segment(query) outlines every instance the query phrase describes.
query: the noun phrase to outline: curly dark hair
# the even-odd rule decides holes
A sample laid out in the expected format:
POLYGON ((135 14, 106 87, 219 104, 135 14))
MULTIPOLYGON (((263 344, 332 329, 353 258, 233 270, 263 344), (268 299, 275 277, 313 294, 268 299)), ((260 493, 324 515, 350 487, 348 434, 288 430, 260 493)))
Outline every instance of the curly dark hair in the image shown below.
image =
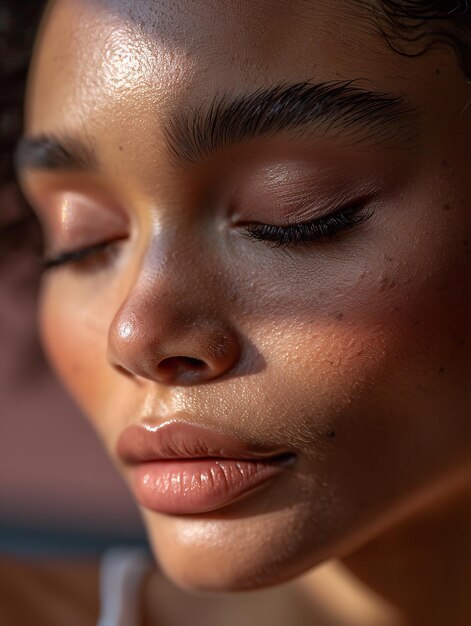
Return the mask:
POLYGON ((389 45, 398 53, 409 56, 417 56, 438 45, 445 45, 451 47, 454 51, 465 75, 471 78, 471 0, 379 0, 379 8, 384 18, 379 26, 381 31, 389 45))
POLYGON ((31 211, 21 194, 16 183, 13 159, 15 148, 22 131, 22 106, 29 62, 36 30, 45 2, 38 0, 9 0, 0 2, 0 181, 0 271, 2 267, 2 261, 5 257, 22 252, 26 246, 37 252, 40 247, 39 229, 31 211))
MULTIPOLYGON (((13 251, 17 252, 33 242, 39 258, 40 242, 39 229, 31 211, 22 197, 15 182, 13 156, 16 144, 22 130, 22 105, 28 66, 35 33, 41 14, 46 2, 42 0, 2 0, 0 4, 0 109, 0 262, 13 251)), ((400 54, 417 57, 436 45, 447 45, 453 49, 465 75, 471 78, 471 0, 351 0, 374 9, 375 22, 390 47, 400 54)))

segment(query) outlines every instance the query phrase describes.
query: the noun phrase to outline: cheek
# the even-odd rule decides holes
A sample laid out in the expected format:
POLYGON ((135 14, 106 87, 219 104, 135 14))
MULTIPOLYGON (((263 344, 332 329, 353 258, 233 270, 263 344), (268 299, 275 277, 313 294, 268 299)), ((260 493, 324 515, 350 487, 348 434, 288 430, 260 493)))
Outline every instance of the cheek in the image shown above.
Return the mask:
MULTIPOLYGON (((466 348, 466 337, 469 333, 469 263, 463 250, 459 219, 452 223, 424 202, 424 214, 418 222, 425 224, 421 228, 401 227, 399 218, 392 237, 378 241, 362 254, 355 254, 355 262, 330 275, 323 283, 311 277, 309 286, 292 280, 277 284, 285 305, 271 300, 250 333, 266 358, 268 368, 259 377, 261 403, 269 407, 270 429, 304 444, 305 454, 312 457, 333 437, 332 468, 350 467, 342 480, 362 475, 367 484, 368 463, 405 487, 415 475, 418 481, 450 465, 454 454, 458 463, 463 457, 464 433, 468 431, 466 392, 469 373, 469 353, 466 348), (402 470, 393 477, 394 459, 401 459, 402 470)), ((325 277, 327 272, 316 266, 317 274, 325 277)))
POLYGON ((40 333, 45 350, 53 367, 72 396, 86 415, 90 417, 98 415, 109 392, 109 381, 111 373, 106 357, 107 335, 106 310, 98 312, 80 304, 81 300, 74 295, 64 273, 63 277, 58 275, 44 280, 41 291, 39 314, 40 333))

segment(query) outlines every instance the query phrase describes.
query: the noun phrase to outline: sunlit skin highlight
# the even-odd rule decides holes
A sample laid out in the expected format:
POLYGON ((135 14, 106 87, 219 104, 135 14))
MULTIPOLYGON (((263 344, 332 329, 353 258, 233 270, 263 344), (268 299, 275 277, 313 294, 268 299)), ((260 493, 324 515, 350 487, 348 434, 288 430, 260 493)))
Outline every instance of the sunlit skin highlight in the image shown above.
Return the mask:
MULTIPOLYGON (((390 50, 363 13, 349 1, 329 2, 247 2, 58 0, 51 3, 37 45, 29 86, 26 137, 70 137, 92 149, 74 162, 63 155, 48 167, 22 154, 21 183, 45 228, 47 257, 110 241, 114 246, 44 273, 39 320, 44 346, 61 379, 90 420, 127 483, 131 478, 114 451, 119 434, 132 423, 179 418, 251 441, 288 448, 298 456, 295 466, 263 489, 217 513, 198 516, 168 516, 141 509, 155 555, 165 573, 184 589, 218 591, 263 588, 286 581, 334 558, 350 566, 372 585, 382 562, 373 549, 395 536, 406 555, 417 519, 427 519, 427 511, 443 511, 443 528, 453 527, 453 508, 471 515, 470 480, 469 350, 470 110, 462 116, 471 91, 451 52, 440 48, 410 60, 390 50), (353 80, 365 90, 401 98, 400 130, 388 133, 337 126, 273 132, 223 145, 195 160, 178 161, 168 142, 173 119, 206 108, 221 93, 230 99, 278 85, 317 84, 353 80), (278 247, 246 235, 246 227, 255 224, 285 225, 318 219, 361 199, 368 219, 328 239, 278 247)), ((412 601, 403 590, 379 576, 378 591, 413 620, 427 618, 427 625, 439 624, 450 609, 446 592, 430 614, 423 600, 439 583, 430 580, 412 601)), ((471 614, 463 598, 455 626, 471 614)), ((448 565, 436 545, 440 567, 466 567, 457 561, 448 565)))

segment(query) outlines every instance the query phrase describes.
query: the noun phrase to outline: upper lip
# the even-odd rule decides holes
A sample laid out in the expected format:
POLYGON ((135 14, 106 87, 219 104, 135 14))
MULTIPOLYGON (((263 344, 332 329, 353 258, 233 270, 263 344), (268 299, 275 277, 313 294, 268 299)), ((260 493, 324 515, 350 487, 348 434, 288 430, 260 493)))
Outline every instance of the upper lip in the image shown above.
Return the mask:
POLYGON ((286 450, 251 443, 229 435, 216 432, 206 427, 178 420, 171 420, 157 425, 152 425, 145 423, 134 424, 125 429, 118 438, 116 448, 118 456, 127 463, 138 463, 156 460, 206 458, 264 459, 274 459, 286 454, 286 450))

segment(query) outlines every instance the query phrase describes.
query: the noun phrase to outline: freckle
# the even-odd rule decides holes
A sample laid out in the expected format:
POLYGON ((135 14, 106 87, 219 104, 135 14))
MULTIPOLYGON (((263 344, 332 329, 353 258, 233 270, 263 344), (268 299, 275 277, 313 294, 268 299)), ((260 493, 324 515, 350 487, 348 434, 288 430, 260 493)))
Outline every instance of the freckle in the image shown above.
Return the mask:
POLYGON ((399 311, 400 311, 402 307, 400 306, 395 306, 394 309, 394 311, 398 312, 399 311))
POLYGON ((468 247, 468 241, 467 239, 463 239, 463 243, 464 247, 468 247))
POLYGON ((443 207, 444 210, 447 211, 451 210, 451 206, 449 204, 445 204, 443 207))
POLYGON ((364 354, 364 350, 362 349, 358 351, 357 354, 359 356, 363 355, 364 354))
POLYGON ((344 315, 342 312, 340 312, 334 317, 338 320, 339 320, 343 319, 344 315))
POLYGON ((442 166, 446 168, 450 167, 449 166, 449 164, 447 160, 443 159, 441 162, 442 166))
POLYGON ((440 71, 437 67, 435 70, 435 73, 436 75, 440 75, 440 71))
POLYGON ((420 325, 420 321, 419 320, 415 320, 414 323, 415 327, 416 326, 420 325))
POLYGON ((123 151, 123 147, 121 144, 119 147, 119 151, 123 151))
POLYGON ((327 434, 328 437, 330 438, 334 438, 336 435, 337 434, 333 431, 329 431, 327 434))
POLYGON ((394 288, 396 286, 396 282, 393 280, 391 280, 387 277, 386 277, 381 280, 381 286, 380 290, 383 291, 386 289, 394 288))
POLYGON ((440 374, 443 374, 445 370, 445 368, 442 364, 442 366, 440 366, 439 370, 438 370, 440 374))

